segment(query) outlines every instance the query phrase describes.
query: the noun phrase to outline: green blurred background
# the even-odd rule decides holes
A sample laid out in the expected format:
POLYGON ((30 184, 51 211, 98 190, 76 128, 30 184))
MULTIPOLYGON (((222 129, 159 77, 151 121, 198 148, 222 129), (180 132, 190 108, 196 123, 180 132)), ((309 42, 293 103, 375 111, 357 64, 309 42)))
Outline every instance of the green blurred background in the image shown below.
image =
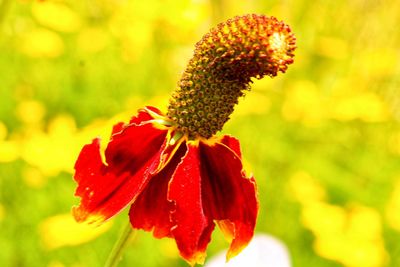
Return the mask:
MULTIPOLYGON (((75 184, 72 179, 73 165, 81 147, 97 135, 107 140, 113 124, 121 120, 127 120, 142 106, 151 104, 165 110, 169 95, 175 87, 195 44, 209 28, 230 17, 247 13, 260 13, 274 16, 290 24, 298 40, 295 62, 284 75, 255 82, 252 90, 241 102, 223 131, 240 138, 246 167, 253 172, 258 182, 261 206, 256 232, 275 235, 288 246, 294 266, 361 267, 400 266, 400 33, 398 29, 400 6, 397 0, 282 1, 192 0, 177 1, 165 0, 21 1, 1 0, 0 10, 0 266, 102 266, 115 241, 128 219, 126 212, 98 228, 76 224, 71 217, 70 210, 80 200, 73 196, 75 184)), ((155 240, 149 233, 139 232, 130 242, 120 266, 188 266, 179 256, 172 239, 155 240)), ((228 246, 217 229, 208 251, 209 257, 228 246)))

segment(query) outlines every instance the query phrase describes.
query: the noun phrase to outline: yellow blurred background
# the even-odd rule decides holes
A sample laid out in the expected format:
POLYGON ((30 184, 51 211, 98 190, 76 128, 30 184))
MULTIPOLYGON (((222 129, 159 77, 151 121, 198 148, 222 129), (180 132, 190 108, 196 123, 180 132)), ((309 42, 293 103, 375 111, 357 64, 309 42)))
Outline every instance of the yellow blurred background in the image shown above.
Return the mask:
MULTIPOLYGON (((273 234, 288 246, 293 266, 361 267, 400 266, 400 35, 397 24, 400 20, 400 4, 394 0, 309 1, 165 0, 86 0, 80 1, 50 0, 37 1, 21 0, 1 0, 0 8, 0 266, 101 266, 128 217, 125 213, 98 228, 74 223, 69 211, 79 200, 73 196, 75 185, 72 178, 74 162, 82 146, 98 135, 107 140, 113 124, 127 120, 143 105, 154 105, 164 110, 196 43, 209 28, 233 16, 251 13, 272 15, 290 24, 298 40, 295 62, 284 75, 254 82, 252 89, 241 101, 223 131, 240 139, 247 169, 253 172, 259 185, 260 209, 257 232, 273 234)), ((188 266, 179 256, 172 240, 154 240, 149 233, 138 232, 129 245, 120 266, 188 266)), ((210 257, 228 245, 216 231, 208 253, 210 257)))

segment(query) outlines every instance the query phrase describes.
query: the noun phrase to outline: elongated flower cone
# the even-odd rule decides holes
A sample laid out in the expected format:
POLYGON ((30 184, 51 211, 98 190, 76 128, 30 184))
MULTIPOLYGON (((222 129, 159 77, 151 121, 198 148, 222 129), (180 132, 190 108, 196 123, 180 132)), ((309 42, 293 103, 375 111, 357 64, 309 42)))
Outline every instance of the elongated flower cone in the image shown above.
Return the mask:
POLYGON ((276 76, 279 71, 283 72, 287 71, 287 65, 292 63, 295 49, 295 38, 290 29, 287 25, 273 17, 254 15, 236 17, 218 25, 203 37, 196 45, 194 54, 180 80, 178 89, 174 92, 169 106, 167 115, 177 123, 180 130, 186 132, 192 137, 200 136, 205 138, 209 138, 222 128, 229 117, 243 92, 249 89, 249 85, 252 77, 260 79, 266 75, 271 77, 276 76))

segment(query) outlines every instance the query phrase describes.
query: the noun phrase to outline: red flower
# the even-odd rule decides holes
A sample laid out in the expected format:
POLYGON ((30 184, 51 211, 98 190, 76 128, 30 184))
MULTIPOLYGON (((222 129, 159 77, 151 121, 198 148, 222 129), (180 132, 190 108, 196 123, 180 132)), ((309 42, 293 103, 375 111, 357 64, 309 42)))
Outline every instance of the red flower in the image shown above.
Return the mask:
POLYGON ((130 204, 130 222, 134 228, 152 231, 156 238, 168 237, 174 238, 182 257, 192 265, 204 262, 206 248, 211 239, 211 235, 216 223, 231 242, 227 258, 234 256, 247 245, 253 236, 258 210, 257 192, 254 178, 245 174, 242 164, 239 140, 226 135, 218 137, 214 134, 222 129, 243 91, 248 90, 251 77, 275 76, 279 70, 284 72, 292 61, 295 40, 288 26, 272 17, 260 15, 245 15, 220 24, 196 44, 194 55, 183 74, 178 89, 173 93, 166 116, 154 107, 145 107, 127 124, 120 123, 115 125, 103 159, 98 138, 83 147, 75 166, 76 173, 74 177, 78 184, 76 195, 82 199, 80 205, 72 209, 77 221, 101 222, 112 217, 130 204))
POLYGON ((239 143, 235 138, 227 136, 210 140, 188 140, 184 137, 176 141, 172 138, 176 132, 174 127, 160 125, 157 121, 162 115, 156 108, 148 107, 139 111, 139 115, 131 120, 129 124, 119 124, 115 126, 109 143, 105 152, 105 162, 102 161, 99 139, 95 139, 83 148, 75 166, 76 170, 75 179, 79 184, 76 195, 82 198, 81 205, 74 208, 73 213, 78 221, 95 221, 109 219, 128 205, 131 205, 129 214, 131 223, 134 228, 152 231, 156 238, 171 237, 175 239, 182 256, 191 264, 203 262, 206 249, 216 222, 232 241, 228 257, 235 255, 249 242, 253 235, 258 209, 254 177, 246 177, 242 167, 239 143))

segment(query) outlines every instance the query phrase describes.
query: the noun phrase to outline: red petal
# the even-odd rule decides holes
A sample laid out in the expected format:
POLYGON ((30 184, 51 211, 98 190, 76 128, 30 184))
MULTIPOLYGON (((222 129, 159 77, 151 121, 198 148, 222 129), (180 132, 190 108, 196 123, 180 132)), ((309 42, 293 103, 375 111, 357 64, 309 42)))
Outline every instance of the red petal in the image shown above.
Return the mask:
POLYGON ((130 124, 134 124, 139 125, 148 121, 152 119, 153 119, 149 113, 145 110, 148 110, 157 114, 161 116, 163 116, 163 115, 160 110, 154 107, 150 106, 146 106, 145 108, 139 110, 139 111, 138 115, 134 117, 130 120, 130 124))
POLYGON ((191 265, 198 263, 202 264, 204 261, 206 248, 211 238, 211 233, 214 227, 214 223, 206 217, 203 209, 199 151, 198 146, 191 145, 187 145, 187 151, 181 162, 177 167, 169 186, 168 199, 175 203, 175 211, 172 212, 171 217, 176 225, 171 231, 176 241, 177 245, 182 257, 186 259, 191 265))
POLYGON ((163 144, 168 131, 156 129, 152 124, 139 119, 147 119, 150 117, 141 111, 138 116, 133 119, 134 123, 121 128, 120 124, 114 128, 115 132, 106 150, 105 155, 107 165, 103 163, 101 159, 99 139, 93 140, 92 144, 84 146, 79 156, 75 166, 76 172, 74 178, 78 183, 78 187, 75 194, 81 198, 80 206, 74 207, 73 211, 75 218, 79 221, 89 220, 93 222, 105 220, 113 216, 135 199, 147 183, 151 175, 151 171, 159 165, 163 144))
POLYGON ((123 129, 127 127, 128 126, 124 123, 122 122, 120 122, 115 125, 113 127, 111 136, 115 134, 120 133, 123 129))
POLYGON ((227 257, 228 259, 240 252, 247 244, 251 239, 253 235, 258 211, 258 205, 255 181, 253 177, 247 178, 243 170, 242 162, 238 155, 240 155, 239 143, 236 139, 227 136, 222 139, 224 143, 217 143, 211 146, 200 142, 201 167, 203 198, 203 207, 206 212, 206 215, 218 221, 224 233, 230 235, 233 239, 227 257))
POLYGON ((163 170, 154 176, 143 191, 132 205, 129 214, 131 223, 134 228, 142 229, 146 231, 153 231, 153 235, 157 238, 171 236, 171 229, 174 225, 170 219, 170 213, 174 208, 174 203, 167 200, 168 184, 177 166, 185 152, 186 146, 182 145, 174 155, 173 157, 163 170))
POLYGON ((149 106, 147 106, 144 108, 139 110, 137 116, 132 117, 129 123, 130 124, 128 124, 121 122, 115 125, 114 126, 112 130, 112 135, 120 133, 123 130, 133 124, 137 126, 141 124, 143 124, 147 123, 153 119, 152 116, 145 110, 149 110, 159 115, 159 116, 163 116, 162 114, 157 108, 149 106))
POLYGON ((234 152, 235 152, 238 157, 241 158, 241 152, 239 140, 233 137, 226 135, 224 135, 219 142, 220 143, 225 145, 234 152))

